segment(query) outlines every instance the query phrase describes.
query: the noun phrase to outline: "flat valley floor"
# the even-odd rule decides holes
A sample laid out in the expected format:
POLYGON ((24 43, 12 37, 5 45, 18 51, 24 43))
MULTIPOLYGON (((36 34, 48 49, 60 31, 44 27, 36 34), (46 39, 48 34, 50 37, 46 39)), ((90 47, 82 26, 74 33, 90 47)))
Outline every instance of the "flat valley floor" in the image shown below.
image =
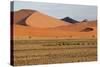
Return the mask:
POLYGON ((17 66, 20 65, 30 65, 35 64, 33 65, 42 64, 62 63, 77 62, 81 62, 96 61, 97 59, 97 39, 48 39, 50 38, 46 39, 41 39, 41 38, 39 39, 29 39, 23 40, 15 39, 17 40, 12 40, 13 42, 13 50, 12 48, 13 53, 12 55, 14 59, 11 61, 13 61, 13 65, 17 66))

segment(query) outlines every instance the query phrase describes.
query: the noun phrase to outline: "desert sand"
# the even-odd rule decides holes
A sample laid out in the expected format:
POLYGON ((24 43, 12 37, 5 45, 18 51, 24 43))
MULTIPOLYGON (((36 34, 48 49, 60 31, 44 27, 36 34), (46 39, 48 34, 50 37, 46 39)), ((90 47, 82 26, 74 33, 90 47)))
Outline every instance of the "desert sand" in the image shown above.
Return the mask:
POLYGON ((53 17, 51 17, 47 15, 46 15, 34 10, 33 11, 31 10, 27 10, 24 9, 20 10, 14 13, 15 14, 14 19, 15 17, 13 27, 14 27, 13 32, 14 32, 14 36, 24 36, 39 37, 64 37, 71 38, 69 37, 74 38, 86 38, 84 37, 92 38, 92 36, 95 36, 95 38, 97 33, 95 32, 97 31, 96 26, 97 28, 96 24, 96 20, 86 21, 88 22, 82 22, 74 24, 71 24, 71 23, 60 20, 53 17), (22 24, 20 23, 25 23, 23 24, 22 24), (23 25, 25 24, 26 24, 27 25, 23 25), (22 14, 24 15, 21 15, 22 14))

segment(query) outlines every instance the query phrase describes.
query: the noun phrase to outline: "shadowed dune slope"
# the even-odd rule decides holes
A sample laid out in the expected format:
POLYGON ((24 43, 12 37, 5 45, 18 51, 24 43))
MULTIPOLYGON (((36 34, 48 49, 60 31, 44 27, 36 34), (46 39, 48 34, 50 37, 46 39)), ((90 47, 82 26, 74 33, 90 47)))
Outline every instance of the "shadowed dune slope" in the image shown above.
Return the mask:
POLYGON ((13 22, 17 24, 24 25, 26 25, 26 22, 25 22, 28 17, 33 13, 37 11, 33 10, 25 9, 21 9, 21 10, 13 12, 11 12, 13 15, 13 22))

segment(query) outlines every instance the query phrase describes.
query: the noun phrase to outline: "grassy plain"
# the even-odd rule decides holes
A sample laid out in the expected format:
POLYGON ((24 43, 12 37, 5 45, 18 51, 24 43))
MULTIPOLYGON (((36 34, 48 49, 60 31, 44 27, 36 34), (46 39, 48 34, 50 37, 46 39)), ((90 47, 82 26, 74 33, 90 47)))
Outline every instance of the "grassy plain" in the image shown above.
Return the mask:
POLYGON ((35 39, 37 40, 33 39, 28 39, 30 40, 14 40, 14 45, 13 43, 14 47, 13 49, 14 51, 13 55, 14 57, 14 65, 20 65, 35 64, 46 64, 55 63, 59 63, 74 62, 95 61, 97 60, 97 44, 96 39, 37 39, 39 40, 35 39))

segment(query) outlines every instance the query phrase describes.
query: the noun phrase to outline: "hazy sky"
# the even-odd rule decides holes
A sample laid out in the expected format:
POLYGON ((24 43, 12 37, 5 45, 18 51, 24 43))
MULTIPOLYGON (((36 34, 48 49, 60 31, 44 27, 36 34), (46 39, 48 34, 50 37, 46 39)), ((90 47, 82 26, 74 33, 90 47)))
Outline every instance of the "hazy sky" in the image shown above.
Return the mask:
POLYGON ((92 6, 80 5, 76 5, 62 4, 48 3, 36 2, 32 2, 18 1, 14 1, 14 11, 22 9, 30 9, 37 10, 41 12, 50 16, 56 17, 56 18, 60 19, 68 16, 74 19, 79 20, 87 19, 91 20, 95 20, 97 17, 97 7, 96 6, 92 6))

